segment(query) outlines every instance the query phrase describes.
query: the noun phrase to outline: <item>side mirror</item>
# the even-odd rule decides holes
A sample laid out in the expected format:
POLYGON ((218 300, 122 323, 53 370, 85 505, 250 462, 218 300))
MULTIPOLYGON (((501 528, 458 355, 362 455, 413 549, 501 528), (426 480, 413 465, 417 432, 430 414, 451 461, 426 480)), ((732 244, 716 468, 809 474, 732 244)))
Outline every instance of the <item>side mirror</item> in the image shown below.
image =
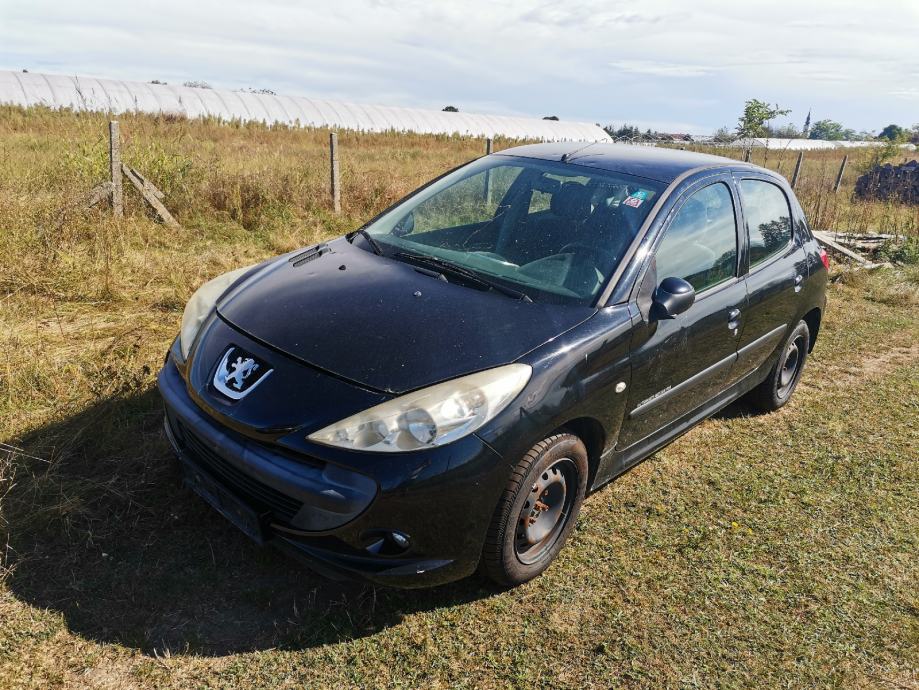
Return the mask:
POLYGON ((695 299, 695 291, 691 284, 681 278, 669 277, 663 280, 655 291, 653 299, 653 314, 659 318, 672 318, 687 311, 693 304, 695 299))

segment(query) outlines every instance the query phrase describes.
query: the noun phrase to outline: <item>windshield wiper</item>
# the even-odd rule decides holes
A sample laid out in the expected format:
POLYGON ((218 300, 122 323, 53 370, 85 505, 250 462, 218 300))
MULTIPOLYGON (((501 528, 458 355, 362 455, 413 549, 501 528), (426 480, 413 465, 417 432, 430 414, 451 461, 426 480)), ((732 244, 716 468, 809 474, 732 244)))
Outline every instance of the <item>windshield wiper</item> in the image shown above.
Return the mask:
POLYGON ((397 252, 392 256, 428 265, 464 278, 482 287, 495 290, 513 298, 528 302, 534 301, 526 293, 503 285, 486 277, 481 274, 441 258, 407 252, 397 252))
POLYGON ((383 249, 377 240, 364 228, 360 228, 347 234, 346 238, 351 244, 357 235, 361 235, 367 242, 370 246, 372 250, 376 255, 380 256, 384 255, 383 249))

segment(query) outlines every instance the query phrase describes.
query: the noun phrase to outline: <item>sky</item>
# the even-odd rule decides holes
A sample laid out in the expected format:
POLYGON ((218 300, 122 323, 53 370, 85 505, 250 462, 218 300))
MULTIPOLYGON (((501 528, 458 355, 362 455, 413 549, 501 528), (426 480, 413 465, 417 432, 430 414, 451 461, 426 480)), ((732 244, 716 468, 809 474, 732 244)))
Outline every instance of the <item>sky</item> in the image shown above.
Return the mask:
POLYGON ((280 94, 343 99, 376 104, 436 108, 452 105, 466 112, 539 116, 703 134, 722 126, 734 127, 746 99, 757 98, 793 110, 787 119, 800 128, 810 108, 815 120, 830 118, 856 130, 878 131, 888 123, 919 124, 919 0, 865 0, 677 1, 557 0, 552 2, 507 0, 336 0, 329 2, 282 0, 158 0, 154 3, 133 3, 122 0, 0 0, 0 68, 145 81, 156 79, 175 84, 197 79, 219 88, 268 88, 280 94))

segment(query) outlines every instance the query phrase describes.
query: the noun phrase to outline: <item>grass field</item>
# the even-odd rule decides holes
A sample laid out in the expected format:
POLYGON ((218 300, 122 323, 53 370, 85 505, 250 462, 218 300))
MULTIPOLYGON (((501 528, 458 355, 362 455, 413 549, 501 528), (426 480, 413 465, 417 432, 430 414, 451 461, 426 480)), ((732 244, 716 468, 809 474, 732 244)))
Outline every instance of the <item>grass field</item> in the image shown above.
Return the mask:
MULTIPOLYGON (((919 274, 915 268, 837 274, 820 340, 792 403, 777 414, 759 417, 734 404, 587 501, 572 540, 546 575, 513 591, 500 591, 476 578, 433 590, 405 592, 325 581, 270 550, 259 550, 183 488, 164 437, 154 379, 190 292, 208 276, 351 229, 422 181, 481 152, 483 142, 461 138, 341 134, 344 213, 333 217, 327 206, 325 133, 124 116, 125 159, 160 185, 184 229, 175 231, 151 221, 131 190, 125 219, 83 208, 82 195, 106 174, 105 117, 0 108, 0 542, 0 688, 248 687, 919 687, 919 274)), ((917 235, 915 209, 877 207, 874 218, 899 218, 901 230, 917 235)))

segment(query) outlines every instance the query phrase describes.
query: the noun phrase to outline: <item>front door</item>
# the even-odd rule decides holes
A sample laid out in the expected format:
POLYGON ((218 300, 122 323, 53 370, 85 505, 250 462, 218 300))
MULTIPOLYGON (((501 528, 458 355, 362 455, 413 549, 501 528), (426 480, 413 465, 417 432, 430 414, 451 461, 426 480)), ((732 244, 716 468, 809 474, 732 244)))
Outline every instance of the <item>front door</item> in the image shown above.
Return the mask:
POLYGON ((687 280, 696 291, 696 301, 690 309, 674 318, 660 319, 650 313, 635 327, 632 345, 632 382, 627 415, 620 434, 618 448, 624 449, 645 438, 700 406, 729 386, 746 304, 746 286, 738 277, 738 215, 734 189, 728 175, 717 175, 702 181, 685 192, 667 220, 657 243, 650 266, 643 280, 653 280, 655 286, 668 276, 687 280))

